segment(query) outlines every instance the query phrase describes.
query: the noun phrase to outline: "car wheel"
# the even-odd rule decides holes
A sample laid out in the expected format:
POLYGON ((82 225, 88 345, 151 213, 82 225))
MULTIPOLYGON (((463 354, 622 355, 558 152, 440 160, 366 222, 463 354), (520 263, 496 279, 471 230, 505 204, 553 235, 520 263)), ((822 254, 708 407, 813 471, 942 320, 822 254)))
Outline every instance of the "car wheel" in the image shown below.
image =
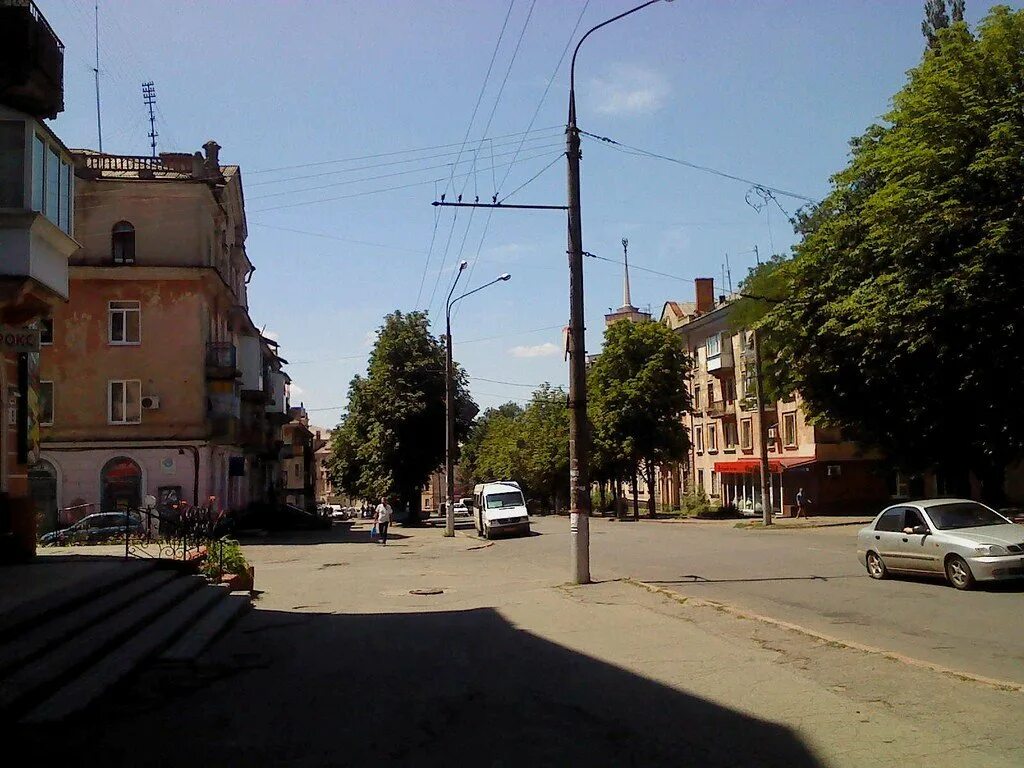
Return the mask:
POLYGON ((952 555, 947 560, 945 566, 945 570, 948 581, 958 590, 968 590, 972 588, 975 580, 966 561, 958 555, 952 555))
POLYGON ((866 553, 866 568, 869 575, 874 579, 885 579, 888 575, 888 571, 884 563, 879 555, 872 551, 866 553))

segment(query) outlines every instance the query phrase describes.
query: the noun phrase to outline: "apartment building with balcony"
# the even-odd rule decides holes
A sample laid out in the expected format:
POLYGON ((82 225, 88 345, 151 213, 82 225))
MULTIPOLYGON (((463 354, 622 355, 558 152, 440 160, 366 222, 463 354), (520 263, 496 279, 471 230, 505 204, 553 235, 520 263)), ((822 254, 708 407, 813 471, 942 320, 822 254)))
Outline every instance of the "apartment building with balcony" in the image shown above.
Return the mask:
POLYGON ((702 489, 713 501, 749 512, 761 510, 760 445, 764 434, 769 456, 769 500, 774 512, 791 512, 800 487, 812 501, 815 514, 836 514, 873 511, 890 496, 887 470, 877 456, 864 453, 855 443, 843 440, 837 431, 810 424, 804 414, 799 394, 788 400, 766 403, 757 411, 753 341, 750 331, 733 328, 730 318, 732 303, 724 297, 715 298, 713 280, 699 277, 696 282, 696 301, 691 305, 677 304, 663 312, 662 320, 682 336, 694 363, 689 387, 692 399, 692 413, 687 416, 691 443, 689 465, 660 473, 659 490, 664 500, 678 499, 681 492, 702 489), (675 307, 684 307, 682 317, 675 307))
POLYGON ((39 354, 46 318, 68 298, 68 257, 79 248, 71 233, 75 221, 73 164, 71 154, 57 135, 43 122, 63 111, 63 44, 31 0, 0 0, 0 407, 0 563, 31 557, 35 551, 36 517, 30 486, 30 468, 38 456, 41 393, 38 378, 39 354))
POLYGON ((315 509, 318 501, 317 487, 318 467, 316 457, 318 452, 328 444, 323 435, 322 431, 310 425, 307 410, 301 405, 290 409, 290 419, 282 428, 283 447, 281 451, 281 483, 286 503, 311 512, 315 509))
POLYGON ((219 146, 211 140, 196 154, 163 154, 155 158, 117 156, 79 149, 73 152, 76 176, 74 233, 81 247, 70 259, 68 302, 53 310, 51 330, 41 355, 42 449, 34 480, 46 526, 63 525, 88 512, 138 506, 150 494, 165 508, 180 500, 239 512, 255 502, 271 501, 277 485, 281 428, 290 419, 287 375, 275 343, 261 335, 249 315, 246 288, 254 270, 245 250, 246 224, 241 173, 237 166, 219 164, 219 146), (66 509, 64 518, 56 520, 57 509, 66 509))

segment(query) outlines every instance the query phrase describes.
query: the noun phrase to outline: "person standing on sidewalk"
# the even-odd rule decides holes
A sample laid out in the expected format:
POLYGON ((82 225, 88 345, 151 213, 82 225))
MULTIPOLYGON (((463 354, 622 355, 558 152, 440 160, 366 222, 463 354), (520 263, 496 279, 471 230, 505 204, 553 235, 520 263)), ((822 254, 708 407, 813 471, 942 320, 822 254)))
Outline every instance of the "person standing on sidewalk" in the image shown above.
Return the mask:
POLYGON ((807 506, 811 503, 810 499, 805 496, 803 488, 800 487, 796 496, 796 505, 797 507, 796 518, 807 517, 806 510, 807 506))
POLYGON ((380 540, 382 546, 386 545, 388 528, 392 517, 393 512, 392 508, 388 503, 386 497, 382 497, 380 503, 376 509, 376 523, 380 540))

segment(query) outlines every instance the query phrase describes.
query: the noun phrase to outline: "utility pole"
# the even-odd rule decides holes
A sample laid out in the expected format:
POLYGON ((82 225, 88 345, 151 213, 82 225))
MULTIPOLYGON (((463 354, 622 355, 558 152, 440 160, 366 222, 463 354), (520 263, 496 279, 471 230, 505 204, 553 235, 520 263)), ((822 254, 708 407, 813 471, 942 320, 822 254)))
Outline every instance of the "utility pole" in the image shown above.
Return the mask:
POLYGON ((764 415, 763 388, 760 343, 756 328, 752 333, 755 370, 755 387, 756 405, 758 412, 758 425, 760 441, 759 459, 763 524, 770 527, 773 523, 768 484, 770 480, 768 457, 767 432, 764 415))
POLYGON ((568 401, 569 415, 570 497, 570 536, 572 555, 572 583, 585 584, 590 582, 589 519, 591 508, 589 481, 589 426, 587 416, 586 363, 584 309, 583 260, 580 189, 580 137, 576 122, 575 95, 571 86, 566 137, 568 217, 567 244, 570 290, 569 348, 570 362, 568 401))
POLYGON ((142 83, 142 90, 144 98, 144 103, 148 106, 149 114, 150 130, 149 135, 151 142, 151 157, 156 158, 156 138, 158 134, 155 130, 155 124, 154 107, 156 99, 155 86, 152 80, 142 83))

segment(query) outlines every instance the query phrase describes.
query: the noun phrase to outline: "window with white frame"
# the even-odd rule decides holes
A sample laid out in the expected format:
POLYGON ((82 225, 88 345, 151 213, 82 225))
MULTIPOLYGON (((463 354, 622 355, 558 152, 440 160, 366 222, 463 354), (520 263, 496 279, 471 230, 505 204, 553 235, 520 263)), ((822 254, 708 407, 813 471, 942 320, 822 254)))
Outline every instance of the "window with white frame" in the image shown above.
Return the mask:
POLYGON ((717 451, 718 447, 717 438, 717 427, 714 423, 707 426, 708 450, 711 451, 717 451))
POLYGON ((140 301, 110 301, 108 312, 108 333, 109 343, 113 345, 133 345, 141 343, 141 316, 140 301))
POLYGON ((699 411, 701 407, 701 386, 695 386, 693 392, 693 409, 699 411))
POLYGON ((721 349, 720 336, 715 334, 706 338, 706 356, 709 358, 719 355, 721 349))
POLYGON ((787 447, 793 447, 797 445, 797 438, 796 417, 796 413, 785 413, 783 416, 783 445, 787 447))
POLYGON ((41 426, 52 426, 54 418, 54 385, 52 381, 40 381, 38 390, 39 398, 39 422, 41 426))
POLYGON ((753 448, 752 441, 752 419, 742 419, 740 426, 740 442, 741 448, 749 450, 753 448))
POLYGON ((694 428, 694 442, 695 448, 698 453, 702 453, 704 451, 703 428, 699 426, 694 428))
POLYGON ((718 473, 712 470, 710 473, 711 491, 710 490, 711 495, 716 495, 718 492, 718 480, 719 478, 718 473))
POLYGON ((704 469, 698 469, 696 474, 697 476, 697 486, 700 490, 704 490, 704 469))
POLYGON ((108 422, 112 424, 136 424, 141 422, 141 380, 110 380, 108 384, 108 422))

